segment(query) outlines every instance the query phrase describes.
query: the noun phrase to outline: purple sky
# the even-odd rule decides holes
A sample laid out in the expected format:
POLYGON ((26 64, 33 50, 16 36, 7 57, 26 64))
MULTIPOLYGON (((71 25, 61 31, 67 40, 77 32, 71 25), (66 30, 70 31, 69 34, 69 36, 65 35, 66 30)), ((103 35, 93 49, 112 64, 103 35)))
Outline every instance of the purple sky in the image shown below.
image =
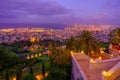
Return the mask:
POLYGON ((89 24, 111 24, 120 25, 120 0, 0 0, 0 23, 65 23, 63 24, 72 23, 89 24))

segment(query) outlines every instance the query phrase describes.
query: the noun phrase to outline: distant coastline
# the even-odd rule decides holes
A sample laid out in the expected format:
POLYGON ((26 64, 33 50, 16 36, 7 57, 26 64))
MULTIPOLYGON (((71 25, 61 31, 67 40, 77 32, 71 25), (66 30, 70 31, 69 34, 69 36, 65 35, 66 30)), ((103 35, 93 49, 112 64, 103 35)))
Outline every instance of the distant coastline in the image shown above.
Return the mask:
MULTIPOLYGON (((0 29, 4 29, 13 28, 44 28, 57 29, 63 29, 67 27, 72 27, 76 25, 74 24, 47 24, 49 23, 45 24, 46 23, 40 24, 42 23, 38 24, 39 23, 35 24, 29 23, 30 24, 20 23, 0 23, 0 29)), ((113 27, 120 27, 120 26, 116 26, 116 25, 113 27)), ((90 24, 85 24, 88 25, 90 24)), ((81 25, 83 25, 82 23, 81 25)), ((78 23, 78 25, 79 25, 79 24, 78 23)), ((99 25, 98 24, 98 26, 99 26, 99 25)))
POLYGON ((67 26, 64 24, 30 24, 16 23, 0 23, 0 29, 13 28, 25 28, 23 27, 30 28, 46 28, 59 29, 63 29, 67 26))

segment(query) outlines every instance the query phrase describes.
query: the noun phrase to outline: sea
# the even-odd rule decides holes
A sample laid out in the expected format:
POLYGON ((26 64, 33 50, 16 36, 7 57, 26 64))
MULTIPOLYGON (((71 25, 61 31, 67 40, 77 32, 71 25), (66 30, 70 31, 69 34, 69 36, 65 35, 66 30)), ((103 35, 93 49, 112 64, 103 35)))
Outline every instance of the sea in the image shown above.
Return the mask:
POLYGON ((65 24, 30 24, 16 23, 0 23, 0 29, 14 28, 44 28, 57 29, 63 29, 68 26, 65 24))
MULTIPOLYGON (((36 24, 30 23, 0 23, 0 29, 14 28, 43 28, 56 29, 63 29, 67 27, 72 27, 75 25, 73 24, 62 24, 56 23, 57 24, 52 23, 54 24, 50 23, 51 24, 45 23, 39 23, 41 24, 37 23, 36 24)), ((116 27, 120 27, 120 26, 113 26, 116 27)))

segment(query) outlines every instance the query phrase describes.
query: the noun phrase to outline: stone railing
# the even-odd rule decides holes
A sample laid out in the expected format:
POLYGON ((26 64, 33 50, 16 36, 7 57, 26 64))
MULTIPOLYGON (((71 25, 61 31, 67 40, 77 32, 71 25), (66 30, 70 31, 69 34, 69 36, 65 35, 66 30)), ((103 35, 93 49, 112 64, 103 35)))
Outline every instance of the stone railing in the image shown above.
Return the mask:
POLYGON ((83 60, 81 59, 90 60, 90 57, 89 56, 85 54, 76 53, 73 55, 77 55, 75 56, 80 58, 77 59, 83 60), (77 56, 78 55, 80 56, 77 56))
POLYGON ((88 80, 88 77, 86 76, 78 62, 80 60, 88 60, 89 62, 88 68, 89 68, 91 72, 98 71, 101 73, 104 71, 109 71, 106 73, 111 73, 111 76, 110 76, 106 78, 107 77, 102 75, 100 76, 104 79, 101 80, 114 80, 111 78, 117 78, 115 77, 120 76, 119 73, 120 75, 120 58, 118 57, 113 58, 104 60, 96 60, 91 58, 85 54, 74 53, 73 55, 72 53, 72 62, 73 66, 72 69, 73 79, 71 80, 76 80, 80 77, 82 77, 82 80, 88 80), (108 78, 110 79, 107 79, 108 78))
POLYGON ((116 65, 107 72, 104 72, 102 75, 102 80, 116 80, 117 77, 120 76, 120 63, 119 61, 116 65))
POLYGON ((90 63, 90 70, 94 71, 95 70, 101 70, 108 69, 108 70, 118 63, 120 60, 120 58, 112 58, 114 59, 101 60, 91 60, 90 63))
POLYGON ((115 56, 116 57, 120 57, 120 52, 118 51, 112 50, 114 49, 109 49, 109 52, 115 56))
MULTIPOLYGON (((75 57, 74 56, 73 54, 72 57, 72 80, 88 80, 87 77, 80 66, 79 65, 75 57)), ((86 57, 81 57, 84 58, 86 57)))

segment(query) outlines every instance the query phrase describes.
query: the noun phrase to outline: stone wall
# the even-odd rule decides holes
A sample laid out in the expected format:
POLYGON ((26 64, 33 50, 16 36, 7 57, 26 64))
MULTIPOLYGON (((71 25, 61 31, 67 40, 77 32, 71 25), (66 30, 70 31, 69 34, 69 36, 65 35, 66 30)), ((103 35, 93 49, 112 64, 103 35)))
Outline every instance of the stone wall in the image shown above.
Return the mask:
POLYGON ((85 59, 86 60, 90 60, 90 57, 85 54, 81 54, 77 53, 73 55, 77 55, 75 56, 80 58, 77 59, 83 60, 85 59), (77 56, 78 55, 80 56, 77 56))
POLYGON ((120 62, 118 63, 112 68, 107 72, 105 73, 107 74, 102 75, 102 80, 117 80, 119 78, 116 78, 120 76, 120 62))
MULTIPOLYGON (((75 57, 73 55, 72 57, 72 80, 88 80, 86 76, 81 68, 78 63, 75 57)), ((81 57, 84 58, 86 57, 81 57)), ((76 55, 77 55, 77 54, 76 53, 76 55)))
POLYGON ((119 58, 112 58, 114 59, 102 60, 101 60, 90 62, 90 70, 94 71, 95 70, 108 70, 118 63, 120 60, 119 58))
POLYGON ((116 57, 119 57, 120 59, 120 52, 110 49, 109 50, 110 54, 112 54, 116 57))
POLYGON ((77 61, 78 59, 78 61, 81 60, 79 61, 85 60, 89 60, 89 62, 88 69, 89 67, 91 72, 97 71, 101 72, 99 73, 101 76, 102 78, 102 80, 113 80, 117 77, 120 76, 119 73, 120 75, 120 58, 118 57, 110 59, 104 60, 94 60, 90 58, 90 57, 85 54, 81 54, 77 53, 73 55, 72 56, 72 80, 88 80, 86 75, 85 74, 77 61), (109 73, 113 73, 109 76, 105 76, 101 75, 102 72, 103 71, 105 71, 109 73), (116 69, 116 64, 117 66, 119 62, 119 67, 118 65, 116 69))

